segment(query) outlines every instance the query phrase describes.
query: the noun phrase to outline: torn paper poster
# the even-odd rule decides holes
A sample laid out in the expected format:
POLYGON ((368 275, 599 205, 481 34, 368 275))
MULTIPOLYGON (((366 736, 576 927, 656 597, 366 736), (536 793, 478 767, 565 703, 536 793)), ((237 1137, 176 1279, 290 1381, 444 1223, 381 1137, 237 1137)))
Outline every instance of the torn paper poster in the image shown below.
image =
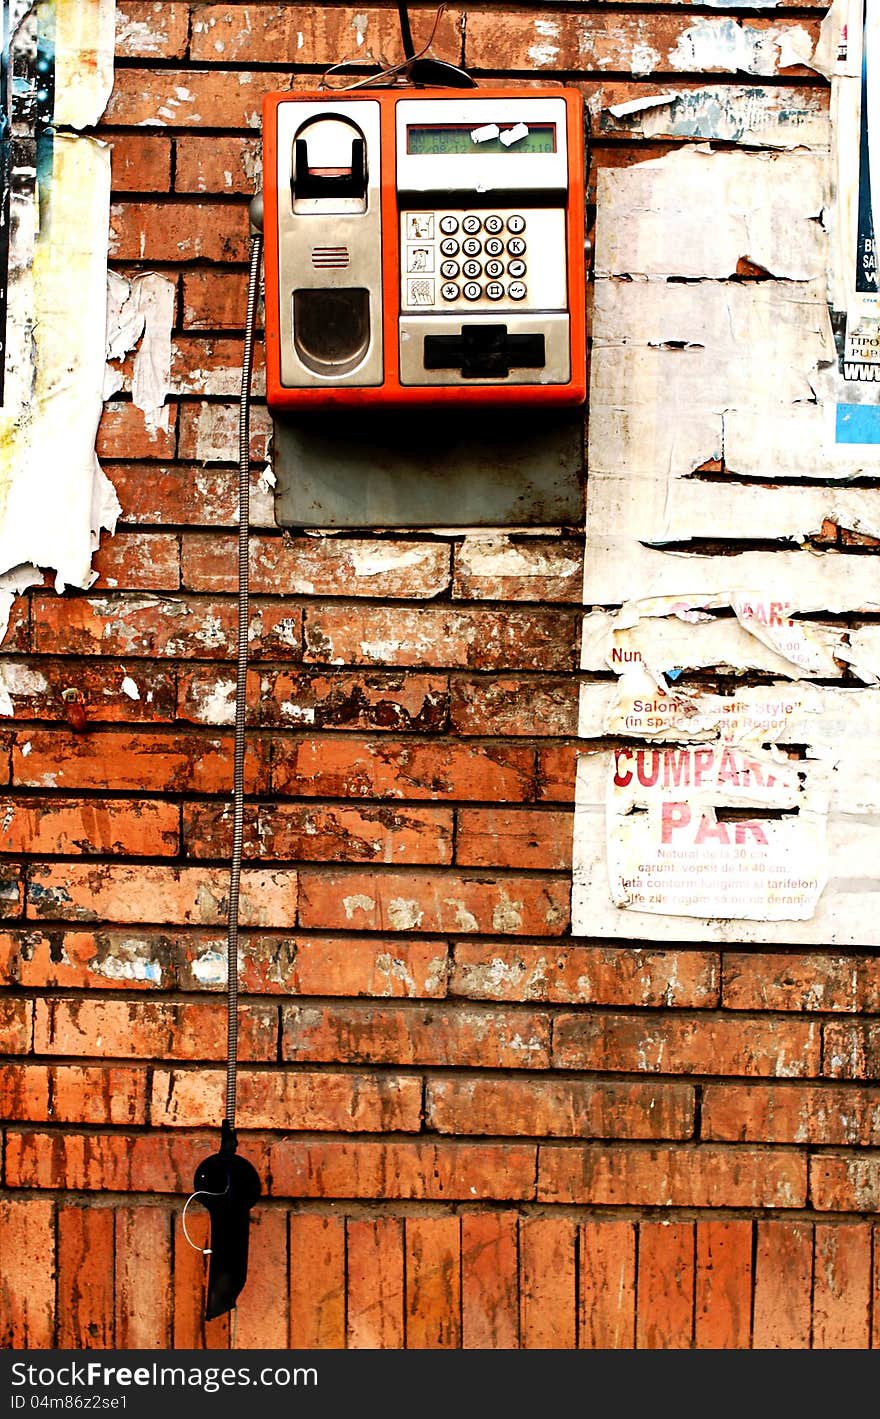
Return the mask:
POLYGON ((166 399, 171 387, 171 332, 174 311, 175 287, 173 282, 155 272, 138 273, 130 281, 111 271, 108 276, 106 347, 107 364, 104 382, 104 399, 111 398, 124 384, 123 372, 115 363, 136 347, 131 387, 133 404, 143 411, 147 429, 152 432, 159 428, 167 429, 169 414, 166 399))
MULTIPOLYGON (((799 89, 713 84, 709 87, 689 86, 658 96, 654 93, 613 103, 598 110, 595 100, 589 105, 596 115, 598 131, 605 135, 626 135, 646 138, 687 138, 695 140, 725 141, 766 148, 827 147, 830 140, 830 120, 827 94, 810 87, 799 89)), ((631 82, 621 87, 627 94, 642 87, 631 82)))
POLYGON ((742 751, 728 744, 619 748, 611 754, 607 802, 607 860, 611 900, 619 907, 676 916, 795 921, 811 917, 827 878, 826 826, 828 793, 822 764, 789 761, 763 753, 742 751))
POLYGON ((673 742, 655 750, 584 753, 579 759, 576 792, 572 906, 572 927, 574 935, 655 941, 880 946, 880 883, 875 872, 880 839, 876 816, 866 818, 855 802, 845 809, 828 789, 837 772, 827 762, 799 759, 779 762, 759 752, 725 754, 722 745, 707 746, 698 761, 698 748, 673 742), (743 779, 748 772, 753 781, 747 792, 763 803, 729 803, 731 785, 716 782, 727 776, 743 779), (792 789, 787 807, 765 776, 776 773, 792 789), (623 812, 627 797, 635 799, 633 812, 623 812), (747 767, 758 764, 765 784, 747 767))
POLYGON ((831 201, 828 222, 831 235, 831 268, 829 274, 829 300, 838 356, 817 389, 826 404, 834 408, 834 421, 827 424, 826 441, 835 448, 880 447, 880 276, 878 272, 878 241, 880 237, 880 10, 876 0, 836 0, 823 23, 815 64, 831 79, 833 148, 831 201))
POLYGON ((12 122, 6 137, 4 206, 9 245, 5 253, 7 301, 4 323, 3 389, 0 410, 0 571, 27 563, 56 572, 56 586, 88 586, 93 579, 91 557, 102 527, 113 529, 120 506, 95 457, 95 439, 102 408, 110 164, 107 145, 64 129, 98 121, 112 82, 114 5, 106 0, 49 0, 22 13, 9 37, 8 71, 12 74, 12 122))

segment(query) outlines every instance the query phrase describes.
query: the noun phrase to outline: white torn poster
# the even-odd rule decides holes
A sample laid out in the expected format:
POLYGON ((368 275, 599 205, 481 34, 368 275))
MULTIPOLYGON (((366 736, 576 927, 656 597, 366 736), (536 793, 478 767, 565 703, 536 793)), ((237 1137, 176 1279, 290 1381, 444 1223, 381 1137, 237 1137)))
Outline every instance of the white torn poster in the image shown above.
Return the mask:
POLYGON ((876 0, 836 0, 824 19, 815 64, 831 80, 833 157, 830 217, 832 259, 829 284, 829 301, 837 348, 837 359, 825 373, 819 392, 834 414, 828 421, 827 441, 837 448, 880 447, 880 279, 878 275, 878 242, 880 238, 880 6, 876 0))
POLYGON ((827 878, 826 820, 828 791, 819 766, 721 744, 620 747, 611 756, 607 803, 607 860, 611 897, 616 906, 650 913, 769 921, 811 918, 827 878))
POLYGON ((56 0, 26 11, 10 39, 9 65, 14 76, 9 159, 11 186, 6 193, 8 297, 3 316, 4 352, 2 402, 0 406, 0 571, 27 565, 54 571, 57 590, 67 585, 87 587, 94 578, 90 560, 102 528, 113 530, 119 507, 114 490, 96 460, 95 440, 102 409, 105 329, 107 236, 109 220, 110 157, 107 145, 68 129, 98 122, 112 85, 115 5, 109 0, 83 0, 75 5, 56 0))

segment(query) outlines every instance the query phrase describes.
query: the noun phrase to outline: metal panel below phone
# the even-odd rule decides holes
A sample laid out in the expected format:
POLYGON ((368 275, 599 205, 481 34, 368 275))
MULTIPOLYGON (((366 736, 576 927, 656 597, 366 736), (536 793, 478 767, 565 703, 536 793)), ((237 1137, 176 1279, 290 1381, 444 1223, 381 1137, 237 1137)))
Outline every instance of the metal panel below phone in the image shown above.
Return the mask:
POLYGON ((438 408, 434 416, 423 410, 335 412, 274 419, 272 466, 276 478, 275 517, 281 527, 335 528, 531 526, 579 525, 583 519, 584 410, 473 410, 458 406, 438 408))

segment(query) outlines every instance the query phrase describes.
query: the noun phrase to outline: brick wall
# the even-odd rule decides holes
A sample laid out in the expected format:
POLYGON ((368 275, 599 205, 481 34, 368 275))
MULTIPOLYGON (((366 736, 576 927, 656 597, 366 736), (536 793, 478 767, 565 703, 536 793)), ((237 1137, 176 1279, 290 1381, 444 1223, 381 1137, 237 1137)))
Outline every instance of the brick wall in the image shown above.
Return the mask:
MULTIPOLYGON (((880 968, 868 952, 608 943, 570 934, 570 876, 580 643, 583 527, 474 545, 461 534, 289 536, 274 525, 271 496, 259 486, 270 425, 260 398, 260 341, 253 420, 251 663, 242 911, 239 1143, 264 1180, 234 1339, 239 1347, 868 1348, 880 1341, 874 1242, 880 1124, 876 1095, 880 968)), ((224 1347, 230 1320, 202 1322, 203 1258, 185 1243, 180 1218, 197 1163, 215 1148, 224 1095, 225 1013, 221 975, 228 876, 236 608, 237 395, 246 289, 247 204, 257 182, 261 95, 315 81, 329 64, 356 52, 359 27, 375 55, 400 56, 395 6, 118 3, 115 86, 98 134, 112 146, 111 265, 125 275, 157 270, 177 287, 169 426, 151 431, 125 389, 106 405, 97 451, 123 506, 116 535, 104 538, 89 591, 34 589, 16 600, 3 648, 16 672, 15 717, 3 722, 0 998, 2 1338, 13 1347, 224 1347)), ((828 112, 828 85, 806 66, 779 67, 779 37, 800 26, 815 38, 824 8, 781 3, 733 21, 712 7, 700 23, 738 28, 764 58, 737 74, 690 42, 695 11, 672 4, 450 6, 434 47, 484 81, 562 79, 582 89, 592 114, 591 197, 598 165, 631 165, 688 139, 609 114, 609 105, 669 89, 811 118, 828 112)), ((416 42, 427 34, 434 7, 412 6, 416 42)), ((205 1216, 191 1206, 192 1233, 203 1238, 205 1216)))

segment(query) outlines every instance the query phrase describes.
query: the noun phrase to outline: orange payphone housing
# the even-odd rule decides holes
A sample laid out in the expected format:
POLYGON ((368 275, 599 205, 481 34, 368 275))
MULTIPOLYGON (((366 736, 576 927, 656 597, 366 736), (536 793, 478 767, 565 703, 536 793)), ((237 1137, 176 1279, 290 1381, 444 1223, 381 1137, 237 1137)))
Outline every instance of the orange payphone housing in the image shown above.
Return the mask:
POLYGON ((528 88, 340 91, 267 95, 263 104, 265 323, 268 406, 276 414, 316 408, 463 403, 478 405, 579 405, 586 397, 583 101, 573 88, 528 88))

